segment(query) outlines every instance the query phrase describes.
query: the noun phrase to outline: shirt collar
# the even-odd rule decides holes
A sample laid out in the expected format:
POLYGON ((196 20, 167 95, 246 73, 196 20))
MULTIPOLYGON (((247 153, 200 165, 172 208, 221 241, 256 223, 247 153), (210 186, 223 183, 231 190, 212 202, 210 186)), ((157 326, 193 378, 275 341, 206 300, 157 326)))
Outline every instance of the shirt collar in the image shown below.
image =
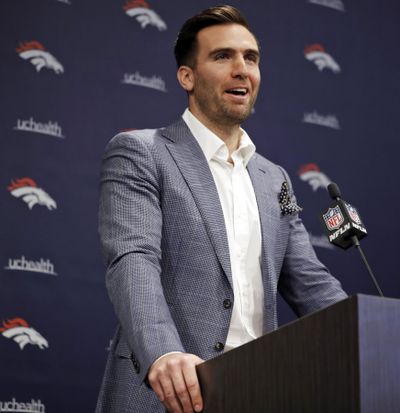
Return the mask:
MULTIPOLYGON (((228 151, 226 144, 214 133, 203 124, 192 114, 188 108, 183 113, 182 117, 201 148, 208 162, 212 159, 221 158, 222 153, 225 161, 227 161, 228 151)), ((239 147, 234 153, 237 153, 242 159, 244 166, 246 167, 250 159, 254 154, 256 149, 254 144, 246 132, 241 128, 242 135, 241 135, 239 147)))

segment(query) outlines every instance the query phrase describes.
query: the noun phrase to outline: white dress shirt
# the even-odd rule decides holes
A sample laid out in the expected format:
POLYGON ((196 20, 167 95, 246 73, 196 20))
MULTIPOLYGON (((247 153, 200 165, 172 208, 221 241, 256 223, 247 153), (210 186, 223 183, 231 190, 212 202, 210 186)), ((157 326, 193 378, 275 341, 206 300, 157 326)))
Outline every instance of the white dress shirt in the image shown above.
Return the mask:
POLYGON ((225 347, 225 351, 237 347, 262 335, 263 323, 263 305, 264 297, 261 270, 261 233, 258 208, 254 191, 246 166, 255 151, 255 147, 247 133, 243 129, 239 147, 231 155, 232 163, 228 162, 229 154, 226 144, 216 135, 199 121, 187 108, 182 117, 199 144, 207 160, 216 185, 223 212, 229 246, 230 259, 233 283, 234 301, 231 320, 225 347))

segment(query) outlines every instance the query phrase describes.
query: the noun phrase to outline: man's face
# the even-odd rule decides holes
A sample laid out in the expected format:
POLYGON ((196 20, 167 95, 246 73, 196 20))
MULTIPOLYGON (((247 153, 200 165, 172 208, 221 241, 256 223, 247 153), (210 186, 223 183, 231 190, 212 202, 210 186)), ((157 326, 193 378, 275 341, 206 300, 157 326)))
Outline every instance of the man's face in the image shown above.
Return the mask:
POLYGON ((189 106, 192 113, 208 126, 216 125, 223 126, 230 126, 242 123, 249 115, 257 97, 260 82, 259 59, 259 50, 255 37, 244 27, 237 24, 223 24, 205 28, 200 31, 197 36, 198 45, 195 65, 192 71, 192 77, 190 85, 187 89, 189 93, 189 106))

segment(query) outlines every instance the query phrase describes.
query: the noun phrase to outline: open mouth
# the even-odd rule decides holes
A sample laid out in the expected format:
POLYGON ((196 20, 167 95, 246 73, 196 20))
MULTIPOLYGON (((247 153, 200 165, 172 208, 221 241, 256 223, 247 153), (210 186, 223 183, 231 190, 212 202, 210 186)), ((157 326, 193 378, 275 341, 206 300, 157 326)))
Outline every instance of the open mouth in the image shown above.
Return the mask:
POLYGON ((247 94, 248 90, 245 88, 234 88, 232 89, 225 90, 227 91, 225 92, 236 96, 245 96, 247 94))

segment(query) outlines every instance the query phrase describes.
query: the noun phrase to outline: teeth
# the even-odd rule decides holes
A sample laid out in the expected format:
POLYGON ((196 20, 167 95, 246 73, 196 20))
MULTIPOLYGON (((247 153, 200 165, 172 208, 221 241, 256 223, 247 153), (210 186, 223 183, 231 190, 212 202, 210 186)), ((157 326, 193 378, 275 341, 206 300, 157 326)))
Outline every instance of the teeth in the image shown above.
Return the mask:
POLYGON ((243 95, 246 94, 247 90, 248 89, 242 88, 238 88, 234 89, 231 89, 226 92, 230 93, 243 95))

